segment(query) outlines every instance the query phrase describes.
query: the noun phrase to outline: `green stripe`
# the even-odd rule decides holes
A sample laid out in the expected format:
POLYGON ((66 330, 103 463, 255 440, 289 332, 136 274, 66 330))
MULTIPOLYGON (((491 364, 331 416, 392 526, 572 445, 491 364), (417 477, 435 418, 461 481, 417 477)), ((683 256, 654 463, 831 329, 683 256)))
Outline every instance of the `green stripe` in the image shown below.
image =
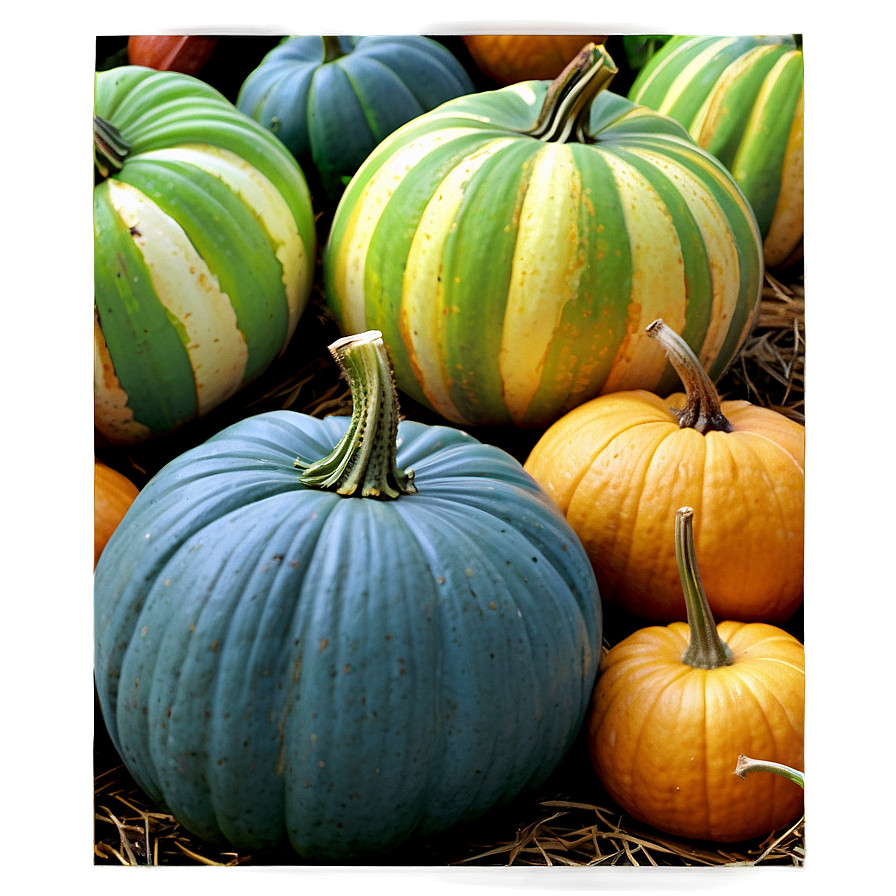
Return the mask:
POLYGON ((751 203, 763 236, 768 233, 775 210, 780 190, 785 155, 797 105, 803 88, 803 74, 802 55, 794 54, 778 75, 764 106, 757 106, 749 120, 749 128, 735 157, 728 167, 751 203))
MULTIPOLYGON (((643 177, 658 193, 676 230, 682 255, 687 303, 685 311, 685 323, 679 334, 698 355, 708 333, 712 316, 713 278, 705 244, 698 225, 675 179, 674 169, 669 174, 634 153, 618 150, 617 154, 643 177)), ((661 377, 653 389, 657 394, 664 395, 680 387, 680 379, 671 366, 667 364, 661 377)), ((667 147, 653 146, 654 153, 669 158, 667 147)), ((705 176, 700 180, 705 184, 705 176)))
POLYGON ((726 169, 710 155, 684 145, 677 147, 669 145, 665 151, 682 167, 692 171, 711 192, 727 220, 737 254, 739 270, 739 291, 734 305, 727 308, 730 314, 727 334, 717 357, 707 372, 714 381, 721 376, 740 347, 755 316, 764 269, 762 243, 755 221, 747 206, 746 214, 736 200, 739 192, 726 169), (698 160, 697 153, 710 164, 708 168, 698 160))
POLYGON ((714 155, 730 170, 747 126, 748 116, 745 112, 752 108, 768 74, 782 55, 788 51, 782 47, 771 52, 764 53, 756 58, 753 64, 735 79, 721 98, 723 109, 723 113, 718 120, 718 124, 710 139, 704 141, 699 134, 693 134, 694 138, 701 146, 714 155))
POLYGON ((580 144, 569 144, 575 164, 581 175, 583 193, 578 224, 583 269, 578 292, 564 306, 557 335, 552 342, 547 356, 544 375, 529 407, 528 415, 533 421, 556 416, 559 403, 566 410, 597 393, 610 374, 618 347, 625 334, 632 286, 632 254, 622 249, 625 244, 625 221, 615 180, 604 153, 580 144), (584 364, 598 364, 590 375, 590 388, 583 393, 563 395, 556 387, 557 375, 568 371, 573 384, 584 364), (605 345, 610 348, 601 357, 600 352, 605 345))
POLYGON ((135 419, 155 432, 167 431, 197 415, 198 407, 195 381, 185 343, 186 334, 171 319, 155 293, 149 272, 129 230, 110 205, 108 180, 94 190, 95 266, 95 305, 101 328, 121 387, 127 393, 129 406, 135 419))
POLYGON ((511 266, 518 229, 516 212, 521 208, 531 172, 531 162, 541 147, 540 142, 526 139, 514 141, 496 152, 473 175, 467 185, 455 226, 447 238, 443 254, 443 280, 447 313, 446 334, 443 357, 451 399, 458 410, 467 420, 486 419, 499 425, 513 422, 503 400, 499 358, 501 335, 511 277, 511 266))
POLYGON ((217 278, 221 289, 228 296, 236 314, 237 324, 247 343, 248 358, 243 382, 249 382, 263 371, 286 343, 288 332, 288 306, 283 281, 283 268, 274 253, 275 245, 257 214, 218 178, 190 164, 172 161, 131 159, 119 178, 143 192, 180 225, 197 251, 217 278))
MULTIPOLYGON (((381 329, 385 343, 388 347, 396 370, 411 371, 410 356, 399 327, 400 321, 404 271, 412 242, 426 207, 438 190, 439 185, 463 158, 489 142, 489 135, 470 134, 438 146, 424 157, 401 182, 386 205, 370 240, 366 260, 364 287, 366 316, 370 325, 381 329)), ((426 404, 426 399, 417 382, 409 377, 401 382, 401 388, 417 401, 426 404)), ((327 294, 335 297, 335 290, 328 287, 327 294)))

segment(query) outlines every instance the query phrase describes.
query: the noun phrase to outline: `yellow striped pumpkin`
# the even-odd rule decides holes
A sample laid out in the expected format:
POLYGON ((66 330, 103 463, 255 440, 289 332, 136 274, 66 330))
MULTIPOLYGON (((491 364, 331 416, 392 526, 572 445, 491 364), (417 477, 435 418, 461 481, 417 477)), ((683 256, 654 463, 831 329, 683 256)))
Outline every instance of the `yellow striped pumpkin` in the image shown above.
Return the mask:
POLYGON ((803 53, 791 36, 687 37, 675 36, 650 60, 633 84, 628 98, 670 116, 687 127, 694 140, 728 167, 754 209, 764 241, 765 262, 770 268, 784 263, 801 245, 803 234, 803 53))
POLYGON ((128 443, 169 431, 211 410, 261 373, 286 346, 307 303, 311 290, 316 244, 311 198, 298 163, 277 139, 206 84, 191 76, 136 66, 125 66, 97 74, 94 125, 98 183, 94 190, 95 271, 95 426, 111 442, 128 443))
POLYGON ((660 348, 643 335, 645 326, 660 315, 686 337, 713 378, 720 376, 750 332, 758 305, 763 269, 760 237, 752 211, 730 175, 716 159, 696 146, 679 123, 604 90, 617 69, 603 47, 591 45, 553 82, 530 81, 453 100, 405 125, 377 147, 351 181, 336 211, 323 259, 327 299, 344 333, 381 330, 394 364, 398 388, 450 421, 463 425, 545 426, 571 408, 603 392, 642 387, 665 395, 678 381, 660 348))

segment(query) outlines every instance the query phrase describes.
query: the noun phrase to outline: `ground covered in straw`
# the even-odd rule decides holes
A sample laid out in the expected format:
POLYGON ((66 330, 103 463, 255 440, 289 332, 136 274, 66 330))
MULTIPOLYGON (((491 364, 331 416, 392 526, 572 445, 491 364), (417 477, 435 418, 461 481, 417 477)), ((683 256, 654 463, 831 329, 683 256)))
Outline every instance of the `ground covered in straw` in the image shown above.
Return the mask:
MULTIPOLYGON (((580 739, 556 773, 536 792, 493 811, 474 824, 463 826, 425 842, 413 843, 368 865, 577 865, 704 866, 747 864, 802 866, 805 857, 804 820, 759 841, 726 845, 685 841, 661 833, 628 818, 603 791, 590 766, 584 742, 580 739)), ((350 395, 325 347, 339 335, 317 295, 287 353, 255 384, 185 432, 124 451, 98 445, 96 457, 125 473, 140 487, 165 463, 226 425, 253 413, 285 407, 317 416, 351 412, 350 395)), ((97 711, 94 750, 94 863, 109 865, 291 865, 303 863, 294 855, 253 855, 231 852, 201 842, 147 799, 121 764, 97 711)), ((767 274, 757 327, 738 357, 718 385, 722 398, 740 398, 772 408, 804 423, 805 297, 801 263, 780 273, 767 274)), ((475 433, 481 440, 499 445, 523 462, 540 434, 483 429, 475 433)), ((627 635, 638 623, 609 607, 605 609, 605 649, 627 635)), ((405 417, 437 423, 428 412, 405 399, 401 408, 405 417)), ((802 640, 802 611, 785 627, 802 640)))

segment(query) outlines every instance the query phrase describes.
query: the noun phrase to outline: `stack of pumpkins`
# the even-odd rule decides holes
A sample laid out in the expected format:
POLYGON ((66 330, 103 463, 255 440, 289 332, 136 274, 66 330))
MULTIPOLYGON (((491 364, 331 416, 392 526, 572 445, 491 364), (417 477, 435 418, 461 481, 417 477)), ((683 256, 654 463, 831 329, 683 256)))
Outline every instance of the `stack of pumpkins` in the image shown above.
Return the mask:
MULTIPOLYGON (((441 44, 425 37, 305 38, 284 39, 246 80, 235 105, 195 76, 133 65, 96 75, 96 426, 106 444, 126 446, 181 430, 263 374, 301 326, 320 259, 325 302, 344 335, 330 349, 352 392, 353 416, 320 419, 280 409, 242 419, 168 462, 139 493, 122 494, 96 532, 95 675, 102 712, 114 745, 143 791, 199 837, 256 852, 290 846, 302 856, 332 860, 376 854, 479 816, 544 782, 584 730, 597 772, 610 795, 634 816, 680 836, 731 841, 763 835, 799 817, 803 792, 778 776, 734 777, 739 753, 802 768, 803 646, 780 628, 802 603, 803 427, 743 401, 720 402, 714 384, 741 349, 755 322, 769 248, 782 246, 783 225, 761 221, 736 173, 671 117, 649 109, 660 81, 677 97, 698 89, 663 71, 663 52, 673 61, 761 58, 751 97, 740 80, 730 110, 756 106, 770 79, 796 84, 796 49, 784 39, 730 39, 718 47, 672 41, 634 84, 645 106, 607 90, 617 68, 601 43, 589 43, 551 80, 514 80, 505 88, 477 91, 462 64, 441 44), (541 435, 525 464, 457 427, 530 429, 541 435), (649 624, 602 656, 602 597, 649 624), (399 419, 399 395, 412 398, 443 421, 432 425, 399 419), (333 212, 320 253, 315 216, 333 212)), ((772 210, 793 200, 797 106, 772 210)), ((746 169, 761 157, 755 109, 736 128, 746 169)))

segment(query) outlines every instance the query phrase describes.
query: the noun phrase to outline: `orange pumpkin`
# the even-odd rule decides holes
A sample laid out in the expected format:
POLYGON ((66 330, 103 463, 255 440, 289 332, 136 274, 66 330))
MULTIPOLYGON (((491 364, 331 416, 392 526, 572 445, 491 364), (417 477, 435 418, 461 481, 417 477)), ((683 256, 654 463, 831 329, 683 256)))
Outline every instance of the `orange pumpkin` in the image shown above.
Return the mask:
POLYGON ((497 83, 504 85, 532 79, 555 79, 568 63, 589 43, 602 44, 607 40, 606 36, 579 35, 536 35, 516 34, 512 35, 468 35, 463 37, 464 44, 479 69, 497 83))
POLYGON ((217 38, 203 35, 131 35, 128 40, 128 58, 131 65, 140 65, 163 71, 174 71, 195 76, 204 66, 210 57, 217 43, 217 38))
POLYGON ((552 425, 533 447, 524 467, 557 502, 589 554, 603 598, 652 623, 684 619, 685 608, 671 537, 671 521, 677 508, 688 504, 701 510, 696 526, 697 547, 711 606, 716 617, 781 624, 791 617, 803 600, 804 427, 779 413, 744 401, 723 401, 688 345, 659 319, 646 328, 662 345, 687 390, 664 399, 643 389, 599 396, 573 410, 552 425))
POLYGON ((124 475, 95 459, 95 546, 94 567, 113 532, 138 494, 138 488, 124 475))
POLYGON ((774 763, 802 770, 804 754, 804 649, 798 640, 781 629, 762 623, 723 622, 716 627, 700 581, 695 557, 691 508, 680 508, 675 519, 675 546, 682 559, 681 581, 687 598, 688 622, 640 629, 609 650, 602 660, 587 723, 587 741, 592 763, 608 794, 633 817, 675 836, 729 843, 766 835, 798 819, 803 808, 803 789, 779 775, 753 775, 741 781, 734 772, 741 754, 759 755, 774 763))

